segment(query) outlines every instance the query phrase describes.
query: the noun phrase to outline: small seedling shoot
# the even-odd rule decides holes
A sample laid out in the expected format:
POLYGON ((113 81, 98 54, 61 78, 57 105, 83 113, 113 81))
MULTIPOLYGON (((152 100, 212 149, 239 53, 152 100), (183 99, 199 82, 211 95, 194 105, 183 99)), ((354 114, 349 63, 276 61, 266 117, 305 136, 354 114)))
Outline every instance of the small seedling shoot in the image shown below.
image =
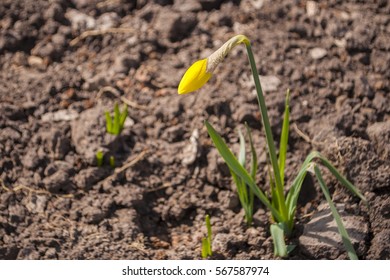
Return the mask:
POLYGON ((96 154, 96 159, 97 165, 98 167, 102 167, 103 165, 104 154, 103 151, 99 150, 96 154))
POLYGON ((120 111, 119 106, 116 102, 114 108, 113 116, 111 116, 110 112, 106 111, 105 113, 106 125, 106 129, 107 133, 114 135, 118 135, 122 132, 126 118, 128 114, 128 109, 126 103, 123 107, 122 111, 120 111))
POLYGON ((207 236, 202 239, 202 248, 201 255, 204 259, 212 256, 212 233, 211 228, 210 219, 209 215, 206 215, 205 220, 207 232, 207 236))

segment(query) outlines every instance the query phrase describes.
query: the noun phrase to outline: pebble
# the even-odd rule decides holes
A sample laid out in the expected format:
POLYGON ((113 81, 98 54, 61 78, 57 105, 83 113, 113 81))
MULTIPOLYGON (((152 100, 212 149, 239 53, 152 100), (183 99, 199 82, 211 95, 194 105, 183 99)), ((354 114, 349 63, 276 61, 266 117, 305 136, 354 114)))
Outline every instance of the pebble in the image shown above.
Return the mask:
POLYGON ((317 15, 318 11, 318 4, 316 2, 312 1, 307 1, 306 4, 306 12, 309 17, 313 17, 313 16, 317 15))
POLYGON ((309 53, 311 57, 312 58, 316 60, 317 60, 321 59, 327 55, 327 50, 323 48, 319 48, 318 47, 311 49, 309 52, 309 53))
POLYGON ((262 86, 263 91, 268 92, 276 91, 280 85, 281 84, 281 80, 277 77, 273 75, 263 76, 260 75, 261 86, 262 86))

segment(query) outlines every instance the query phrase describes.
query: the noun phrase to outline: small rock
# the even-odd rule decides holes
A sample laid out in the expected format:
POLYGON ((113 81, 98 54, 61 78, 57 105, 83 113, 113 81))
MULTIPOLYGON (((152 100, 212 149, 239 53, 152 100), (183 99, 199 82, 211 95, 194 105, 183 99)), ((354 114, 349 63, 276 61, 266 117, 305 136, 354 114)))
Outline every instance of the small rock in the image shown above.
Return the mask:
POLYGON ((117 13, 111 12, 109 13, 105 13, 100 16, 96 21, 96 26, 97 24, 98 28, 103 30, 106 29, 113 28, 117 27, 120 23, 120 19, 117 13))
POLYGON ((45 114, 41 116, 41 120, 44 122, 63 121, 70 121, 75 120, 78 116, 79 115, 77 111, 71 109, 69 110, 57 110, 59 111, 45 113, 45 114))
POLYGON ((379 260, 383 260, 387 259, 388 261, 390 254, 390 231, 389 229, 385 229, 380 232, 376 234, 375 235, 371 242, 371 246, 369 252, 370 259, 379 260))
MULTIPOLYGON (((313 258, 320 259, 336 259, 346 252, 345 251, 341 236, 338 231, 336 222, 333 217, 328 204, 321 204, 318 208, 318 212, 314 214, 309 223, 305 225, 303 233, 299 238, 300 247, 303 252, 313 258)), ((354 246, 358 254, 362 254, 366 251, 366 246, 365 244, 368 237, 368 225, 362 216, 353 215, 347 215, 338 208, 338 211, 342 218, 343 223, 354 246)))
POLYGON ((168 37, 170 41, 175 42, 187 37, 190 35, 192 30, 194 29, 198 22, 197 17, 193 14, 188 14, 184 17, 177 13, 170 10, 166 10, 162 9, 158 15, 155 22, 155 28, 163 37, 168 37))
POLYGON ((212 244, 213 251, 218 252, 223 254, 227 254, 232 253, 229 251, 234 251, 238 250, 244 246, 245 242, 242 235, 232 234, 221 233, 217 233, 213 239, 212 244))
POLYGON ((26 214, 26 211, 24 206, 22 205, 17 204, 9 206, 8 210, 9 218, 9 222, 13 224, 18 224, 23 222, 25 218, 26 214))
POLYGON ((66 14, 65 12, 65 17, 71 24, 73 30, 80 32, 84 31, 86 29, 94 29, 96 26, 96 22, 94 18, 85 14, 74 9, 67 9, 66 14))
POLYGON ((309 17, 311 17, 315 16, 318 12, 318 4, 316 2, 312 1, 307 1, 306 4, 306 12, 309 17))
POLYGON ((135 55, 130 55, 127 54, 123 55, 118 55, 115 59, 114 63, 113 68, 112 67, 114 73, 120 73, 127 74, 131 68, 136 69, 140 65, 140 61, 141 59, 139 54, 135 55))
POLYGON ((390 163, 390 146, 388 145, 383 144, 386 143, 390 143, 390 120, 385 121, 387 122, 378 122, 371 125, 367 127, 367 133, 374 146, 376 148, 377 154, 384 160, 388 160, 390 163))
POLYGON ((175 142, 183 140, 183 136, 185 132, 184 128, 182 124, 180 124, 166 128, 163 132, 161 136, 161 138, 168 141, 169 142, 175 142))
POLYGON ((30 148, 25 155, 22 160, 22 163, 25 168, 32 170, 36 169, 44 159, 44 157, 40 157, 38 152, 36 149, 32 148, 30 148))
POLYGON ((75 177, 74 179, 77 186, 82 189, 86 191, 88 190, 94 185, 101 180, 107 176, 110 171, 107 169, 98 167, 92 167, 90 168, 84 169, 79 172, 75 177))
POLYGON ((26 208, 32 213, 44 213, 45 210, 48 202, 47 196, 43 195, 32 195, 30 201, 26 204, 26 208))
POLYGON ((198 141, 199 136, 199 132, 196 128, 192 133, 190 139, 190 143, 183 149, 182 156, 182 165, 187 166, 188 166, 194 163, 197 158, 199 146, 198 141))
POLYGON ((228 167, 216 149, 212 149, 208 154, 207 157, 208 167, 206 171, 207 175, 207 179, 209 182, 213 184, 217 184, 221 176, 229 176, 230 172, 228 167))
POLYGON ((309 52, 310 55, 313 59, 318 60, 326 56, 327 54, 327 50, 323 48, 320 48, 316 47, 318 48, 314 48, 309 51, 309 52))
POLYGON ((45 259, 57 259, 58 257, 57 253, 55 248, 48 248, 45 253, 44 258, 45 259))
POLYGON ((173 7, 177 10, 181 12, 199 12, 202 8, 202 7, 199 1, 195 0, 176 0, 173 7))
POLYGON ((263 91, 268 92, 276 91, 281 83, 280 79, 278 77, 271 75, 267 76, 260 76, 261 85, 263 90, 263 91))
POLYGON ((239 204, 240 203, 238 197, 234 192, 228 191, 220 191, 218 194, 218 199, 220 203, 223 208, 231 209, 232 210, 236 208, 239 204))
POLYGON ((66 193, 70 192, 73 188, 73 184, 71 182, 69 178, 69 174, 62 170, 60 170, 50 176, 43 179, 43 183, 45 187, 49 192, 54 193, 58 193, 61 191, 66 193))
POLYGON ((42 133, 42 137, 47 148, 52 158, 59 159, 63 159, 70 150, 70 140, 64 133, 64 129, 60 130, 61 129, 52 128, 52 129, 46 132, 42 133))

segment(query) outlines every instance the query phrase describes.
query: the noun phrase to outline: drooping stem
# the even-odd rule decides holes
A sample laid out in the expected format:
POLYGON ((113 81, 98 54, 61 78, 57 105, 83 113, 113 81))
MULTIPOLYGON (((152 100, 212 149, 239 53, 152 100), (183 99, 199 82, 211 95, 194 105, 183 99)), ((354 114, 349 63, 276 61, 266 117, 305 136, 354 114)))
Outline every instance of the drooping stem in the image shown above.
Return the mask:
POLYGON ((260 82, 259 76, 250 43, 249 42, 245 44, 246 46, 248 57, 252 71, 253 76, 255 84, 259 106, 265 131, 267 145, 272 167, 275 175, 276 190, 278 198, 278 202, 282 216, 287 220, 288 216, 287 209, 285 204, 285 200, 282 181, 281 180, 280 172, 277 159, 275 146, 270 124, 269 120, 266 106, 260 82))

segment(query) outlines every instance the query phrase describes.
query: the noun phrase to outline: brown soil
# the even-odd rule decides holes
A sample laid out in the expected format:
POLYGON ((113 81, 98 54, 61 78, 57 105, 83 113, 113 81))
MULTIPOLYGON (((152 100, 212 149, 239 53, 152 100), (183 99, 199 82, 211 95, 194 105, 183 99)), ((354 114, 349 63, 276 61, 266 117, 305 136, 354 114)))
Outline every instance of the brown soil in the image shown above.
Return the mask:
MULTIPOLYGON (((269 215, 257 200, 253 227, 247 227, 227 169, 207 135, 203 122, 208 119, 236 152, 238 145, 237 128, 247 121, 252 129, 260 163, 257 181, 264 190, 268 189, 266 174, 265 144, 249 66, 244 47, 238 46, 218 69, 209 83, 196 93, 184 96, 177 96, 176 88, 185 69, 196 60, 205 57, 235 34, 245 34, 251 39, 260 75, 265 76, 264 85, 274 137, 279 138, 286 89, 291 88, 291 127, 286 181, 291 182, 300 165, 311 150, 321 151, 362 191, 369 201, 369 208, 347 192, 328 173, 324 172, 335 202, 343 205, 347 214, 358 217, 369 228, 356 247, 361 259, 390 259, 390 97, 390 5, 388 1, 322 1, 312 10, 310 1, 204 0, 105 1, 65 0, 2 0, 0 8, 0 259, 199 259, 201 239, 205 235, 204 216, 209 213, 212 221, 215 259, 273 259, 273 247, 269 232, 269 215), (139 104, 129 108, 129 117, 121 137, 106 136, 104 110, 111 110, 120 97, 139 104), (105 167, 96 167, 95 153, 100 149, 106 152, 105 167), (115 156, 117 169, 113 170, 106 162, 109 155, 115 156)), ((344 251, 330 254, 301 248, 300 240, 306 226, 325 199, 308 176, 301 195, 295 231, 289 242, 297 245, 289 259, 346 258, 344 251)))

